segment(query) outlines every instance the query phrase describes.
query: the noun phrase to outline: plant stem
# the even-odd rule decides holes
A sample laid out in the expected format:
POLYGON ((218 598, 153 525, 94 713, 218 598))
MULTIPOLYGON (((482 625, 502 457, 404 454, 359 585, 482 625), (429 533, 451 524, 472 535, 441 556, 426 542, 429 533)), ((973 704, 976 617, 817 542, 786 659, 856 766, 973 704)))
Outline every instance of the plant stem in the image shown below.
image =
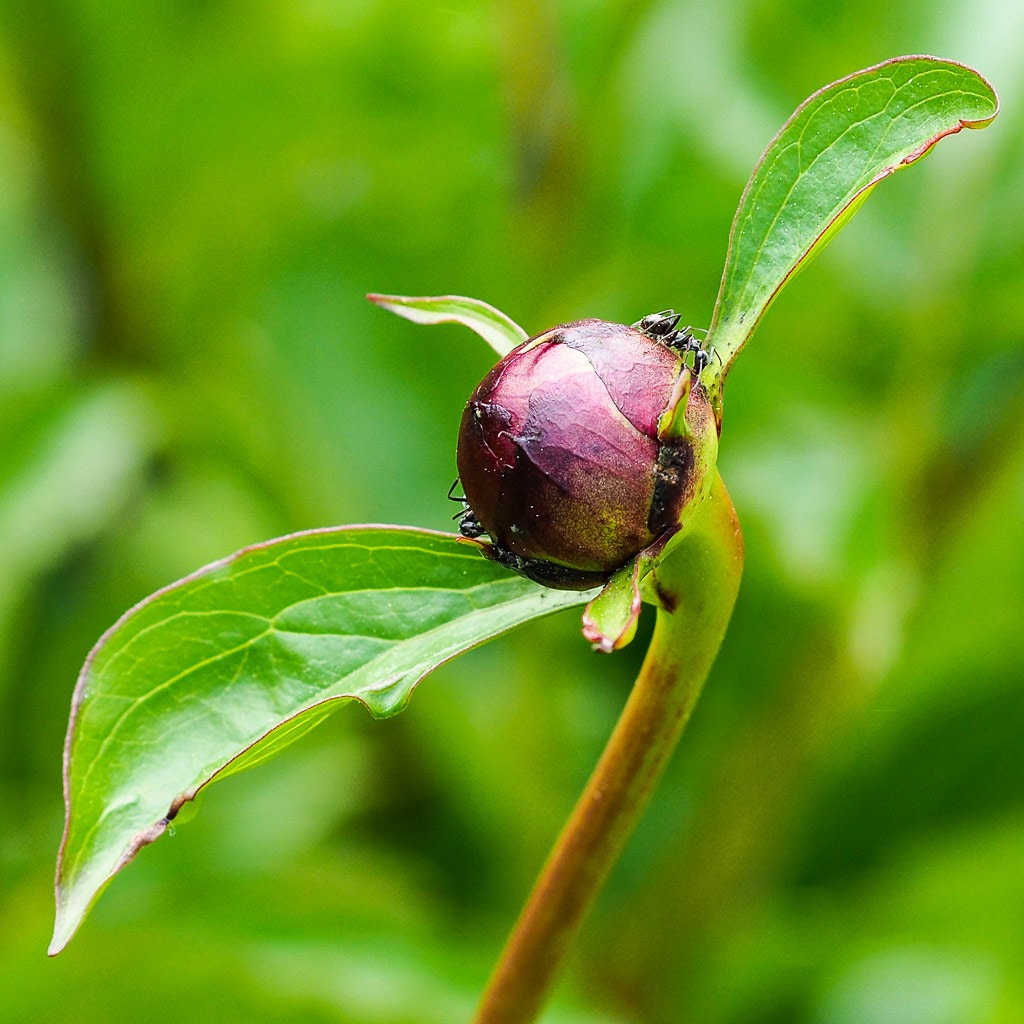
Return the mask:
POLYGON ((528 1024, 536 1019, 582 921, 640 817, 689 718, 722 641, 735 601, 743 562, 742 541, 732 502, 717 475, 710 495, 686 527, 686 535, 655 571, 657 591, 662 600, 652 641, 640 673, 616 727, 586 787, 549 856, 498 961, 474 1019, 474 1024, 528 1024))

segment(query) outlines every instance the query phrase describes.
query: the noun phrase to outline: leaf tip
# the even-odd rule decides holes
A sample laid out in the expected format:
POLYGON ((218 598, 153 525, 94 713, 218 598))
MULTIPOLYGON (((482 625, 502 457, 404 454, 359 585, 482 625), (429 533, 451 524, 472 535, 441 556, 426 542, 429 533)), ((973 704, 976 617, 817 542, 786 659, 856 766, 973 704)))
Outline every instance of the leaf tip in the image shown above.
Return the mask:
POLYGON ((403 300, 401 296, 370 292, 366 294, 366 299, 373 304, 384 309, 389 309, 403 300))
POLYGON ((58 882, 56 897, 56 909, 53 932, 50 942, 47 948, 47 956, 53 958, 65 949, 77 931, 84 918, 89 905, 81 906, 76 906, 68 899, 68 895, 58 882))
POLYGON ((596 653, 609 654, 628 645, 635 636, 641 608, 641 599, 639 583, 643 558, 639 557, 614 575, 597 596, 592 599, 585 609, 582 621, 582 634, 596 653))

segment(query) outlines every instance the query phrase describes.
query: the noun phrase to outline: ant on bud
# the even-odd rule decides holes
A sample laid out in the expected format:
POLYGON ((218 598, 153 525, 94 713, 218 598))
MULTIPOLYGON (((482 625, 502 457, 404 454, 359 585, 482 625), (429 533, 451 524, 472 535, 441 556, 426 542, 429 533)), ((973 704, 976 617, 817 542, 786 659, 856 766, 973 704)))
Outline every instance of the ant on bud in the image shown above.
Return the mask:
POLYGON ((461 535, 470 539, 477 539, 486 532, 483 526, 471 508, 465 496, 459 496, 454 493, 460 482, 457 476, 448 492, 447 499, 462 504, 462 509, 453 515, 452 519, 458 521, 458 528, 461 535))
POLYGON ((671 309, 646 315, 630 326, 646 336, 655 340, 680 353, 684 359, 687 354, 692 353, 695 382, 699 382, 701 374, 710 362, 713 356, 720 359, 714 349, 706 350, 692 332, 700 330, 689 325, 678 330, 681 315, 671 309))

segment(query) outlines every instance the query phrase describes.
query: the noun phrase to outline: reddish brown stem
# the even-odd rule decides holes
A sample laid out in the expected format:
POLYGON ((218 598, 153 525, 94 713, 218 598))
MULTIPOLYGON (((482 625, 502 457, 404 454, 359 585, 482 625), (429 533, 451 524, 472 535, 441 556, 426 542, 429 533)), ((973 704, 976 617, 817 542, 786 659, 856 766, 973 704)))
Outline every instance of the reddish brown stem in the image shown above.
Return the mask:
POLYGON ((637 823, 686 724, 723 639, 736 597, 742 565, 742 542, 732 504, 719 478, 708 498, 687 528, 685 536, 656 570, 658 592, 670 611, 660 608, 654 635, 643 667, 617 725, 583 793, 555 845, 506 944, 479 1007, 473 1024, 528 1024, 536 1019, 583 919, 637 823))

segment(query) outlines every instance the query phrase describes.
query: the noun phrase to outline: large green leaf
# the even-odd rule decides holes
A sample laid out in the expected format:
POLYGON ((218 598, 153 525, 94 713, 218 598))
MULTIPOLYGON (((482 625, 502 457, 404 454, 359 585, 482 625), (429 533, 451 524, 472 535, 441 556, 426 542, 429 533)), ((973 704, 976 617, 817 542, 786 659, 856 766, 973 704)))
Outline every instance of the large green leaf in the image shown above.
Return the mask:
POLYGON ((714 389, 786 281, 842 227, 880 180, 923 157, 937 141, 962 129, 986 127, 998 113, 998 99, 990 84, 969 66, 924 55, 894 58, 828 85, 801 104, 765 150, 748 183, 733 222, 726 264, 708 339, 718 356, 702 377, 714 389))
POLYGON ((542 588, 484 559, 474 547, 450 535, 408 528, 372 526, 311 531, 256 545, 211 565, 147 598, 112 626, 89 655, 75 693, 65 752, 66 826, 58 865, 56 922, 51 954, 67 943, 101 889, 144 846, 160 836, 180 807, 215 777, 264 758, 317 723, 343 700, 356 699, 378 718, 401 711, 418 681, 439 664, 528 620, 586 601, 590 595, 542 588))

